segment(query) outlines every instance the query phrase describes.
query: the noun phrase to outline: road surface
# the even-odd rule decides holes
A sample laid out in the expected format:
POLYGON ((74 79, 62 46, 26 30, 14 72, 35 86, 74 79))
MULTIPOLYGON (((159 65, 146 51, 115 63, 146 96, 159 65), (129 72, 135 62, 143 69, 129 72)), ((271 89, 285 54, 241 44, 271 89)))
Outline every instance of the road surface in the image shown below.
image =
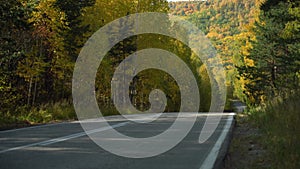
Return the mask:
MULTIPOLYGON (((62 123, 32 127, 14 130, 0 131, 0 168, 3 169, 201 169, 208 169, 212 167, 216 161, 219 151, 225 136, 227 136, 228 128, 232 124, 233 114, 222 114, 222 119, 217 129, 209 140, 202 144, 198 142, 200 132, 207 116, 203 115, 198 115, 196 123, 188 135, 184 139, 184 140, 172 149, 158 156, 144 159, 131 159, 114 155, 102 149, 87 136, 81 127, 79 122, 62 123)), ((173 123, 177 117, 173 115, 159 119, 151 123, 145 124, 140 124, 128 121, 117 116, 109 118, 111 126, 120 132, 126 135, 140 138, 154 136, 164 131, 173 123)), ((111 129, 101 129, 96 132, 104 132, 111 129)))

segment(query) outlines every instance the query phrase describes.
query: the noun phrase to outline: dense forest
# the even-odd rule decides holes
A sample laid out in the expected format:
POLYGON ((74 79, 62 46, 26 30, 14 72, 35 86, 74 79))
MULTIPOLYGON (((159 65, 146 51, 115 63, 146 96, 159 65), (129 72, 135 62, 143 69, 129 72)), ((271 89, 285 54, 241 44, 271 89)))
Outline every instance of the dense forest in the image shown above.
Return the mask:
MULTIPOLYGON (((96 31, 104 25, 120 17, 139 12, 162 12, 180 16, 196 25, 213 43, 218 52, 218 57, 222 58, 227 71, 228 98, 238 98, 250 104, 260 104, 276 96, 287 96, 289 92, 294 91, 299 85, 299 75, 298 20, 299 16, 298 3, 291 1, 265 2, 261 1, 233 0, 217 0, 182 2, 153 1, 149 0, 133 2, 129 1, 90 0, 86 1, 72 0, 65 1, 55 0, 21 0, 15 1, 9 0, 1 4, 1 69, 0 89, 1 93, 1 113, 18 115, 28 111, 33 108, 39 109, 44 106, 68 107, 71 103, 72 71, 77 57, 86 40, 96 31)), ((164 48, 178 55, 187 62, 193 62, 193 72, 199 74, 198 80, 201 87, 206 89, 209 83, 205 77, 206 70, 200 61, 192 61, 191 51, 174 39, 152 35, 136 36, 117 45, 108 55, 104 63, 106 68, 99 71, 97 78, 98 100, 106 106, 111 104, 109 84, 115 68, 125 57, 138 50, 153 47, 164 48), (143 45, 150 41, 156 41, 150 45, 143 45)), ((153 87, 157 87, 156 83, 161 83, 160 79, 152 80, 154 72, 148 72, 148 75, 142 74, 136 80, 136 89, 141 94, 134 99, 138 107, 149 107, 146 97, 153 87), (140 87, 147 83, 149 87, 140 87)), ((168 111, 176 111, 176 106, 180 101, 177 86, 173 82, 169 84, 160 84, 168 94, 169 102, 168 111)), ((201 111, 208 110, 210 100, 204 100, 201 111)), ((160 74, 156 77, 168 79, 172 81, 169 76, 160 74)))
MULTIPOLYGON (((23 1, 8 1, 2 4, 1 31, 1 99, 1 119, 6 123, 21 121, 33 123, 63 119, 76 118, 73 108, 71 93, 74 64, 81 49, 89 37, 100 28, 114 20, 127 15, 139 12, 161 12, 168 13, 169 7, 167 1, 156 2, 151 0, 134 2, 130 1, 111 1, 107 0, 85 1, 72 0, 68 1, 51 0, 31 1, 25 0, 23 1)), ((206 87, 206 92, 201 92, 207 99, 201 102, 201 111, 208 111, 210 103, 210 94, 208 85, 202 82, 197 68, 203 64, 198 60, 193 60, 189 49, 178 40, 158 35, 142 35, 127 39, 119 43, 107 54, 106 59, 102 62, 96 78, 96 92, 100 107, 106 115, 116 114, 118 113, 112 103, 110 85, 115 69, 124 58, 138 50, 148 48, 162 48, 178 55, 190 66, 199 84, 206 87)), ((131 100, 136 107, 142 110, 148 109, 150 105, 148 97, 153 88, 159 88, 167 94, 168 104, 166 111, 178 111, 180 103, 180 92, 173 78, 165 73, 150 70, 140 73, 134 80, 134 94, 131 100)), ((110 34, 117 34, 112 27, 110 34)), ((206 74, 206 70, 202 70, 202 74, 206 74)))
MULTIPOLYGON (((284 157, 292 159, 288 164, 281 159, 276 159, 283 167, 297 168, 300 148, 297 144, 300 118, 299 111, 300 59, 300 2, 296 0, 216 0, 181 2, 168 2, 164 0, 142 0, 138 1, 126 0, 5 0, 0 5, 0 99, 0 128, 8 124, 25 123, 38 123, 58 120, 77 119, 72 104, 72 79, 74 66, 79 53, 87 40, 100 28, 114 20, 134 13, 151 12, 161 12, 179 16, 197 26, 212 42, 218 53, 217 56, 222 59, 227 75, 228 100, 237 99, 244 101, 249 107, 248 112, 252 114, 261 127, 274 132, 268 132, 268 138, 276 145, 286 147, 292 147, 284 157)), ((205 66, 198 60, 193 59, 193 52, 180 41, 160 35, 147 34, 131 37, 122 41, 112 48, 100 66, 96 80, 96 91, 100 109, 104 111, 106 115, 117 114, 112 102, 110 85, 114 71, 121 61, 131 54, 139 50, 149 48, 159 48, 167 50, 177 55, 191 67, 199 85, 201 94, 205 99, 201 101, 201 107, 199 111, 208 111, 210 104, 210 83, 205 66)), ((166 93, 168 101, 166 112, 178 111, 180 103, 180 91, 173 78, 168 74, 155 70, 142 72, 133 80, 131 101, 139 110, 145 110, 149 108, 148 94, 155 88, 159 88, 166 93)), ((110 34, 117 34, 112 27, 110 34)))
POLYGON ((198 1, 192 1, 186 2, 188 1, 184 1, 172 2, 172 0, 169 4, 169 13, 173 15, 184 16, 185 16, 195 13, 193 12, 198 12, 200 11, 200 7, 202 3, 201 3, 198 1))

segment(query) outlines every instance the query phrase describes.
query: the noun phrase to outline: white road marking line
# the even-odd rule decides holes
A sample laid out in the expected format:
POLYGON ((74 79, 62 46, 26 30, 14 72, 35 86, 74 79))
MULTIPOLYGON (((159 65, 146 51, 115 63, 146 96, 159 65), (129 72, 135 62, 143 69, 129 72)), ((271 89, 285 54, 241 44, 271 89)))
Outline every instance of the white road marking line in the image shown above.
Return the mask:
POLYGON ((0 154, 8 152, 22 149, 37 146, 45 146, 60 142, 66 141, 72 139, 81 137, 86 135, 91 134, 108 130, 115 128, 121 127, 126 125, 130 122, 124 122, 122 123, 116 124, 108 127, 104 127, 102 128, 92 130, 85 132, 78 133, 66 136, 53 139, 40 142, 26 145, 22 146, 15 147, 0 151, 0 154))
MULTIPOLYGON (((30 129, 46 127, 54 126, 59 125, 71 123, 80 123, 80 121, 75 121, 71 122, 66 122, 50 124, 45 124, 34 126, 26 127, 17 129, 13 129, 9 130, 0 131, 0 134, 5 133, 7 133, 12 132, 25 130, 30 129)), ((235 113, 207 113, 197 112, 197 116, 218 116, 223 115, 221 116, 229 115, 227 116, 235 115, 235 113)), ((113 116, 108 116, 112 119, 104 119, 103 117, 95 119, 93 120, 98 122, 109 121, 116 121, 125 120, 123 119, 118 119, 118 117, 122 117, 120 115, 117 115, 113 116), (112 118, 117 118, 115 119, 112 118)), ((163 113, 166 115, 170 113, 163 113)), ((125 117, 131 115, 124 115, 125 117)), ((157 116, 155 113, 153 116, 157 116)), ((88 122, 91 120, 85 120, 88 122)), ((177 113, 172 113, 170 114, 175 114, 177 113)), ((188 112, 187 113, 188 115, 188 112)))
POLYGON ((226 123, 222 132, 214 146, 211 150, 209 154, 206 158, 204 162, 203 162, 201 167, 199 168, 202 169, 212 169, 214 166, 215 162, 217 158, 221 147, 227 136, 231 126, 233 122, 234 116, 230 116, 226 123))

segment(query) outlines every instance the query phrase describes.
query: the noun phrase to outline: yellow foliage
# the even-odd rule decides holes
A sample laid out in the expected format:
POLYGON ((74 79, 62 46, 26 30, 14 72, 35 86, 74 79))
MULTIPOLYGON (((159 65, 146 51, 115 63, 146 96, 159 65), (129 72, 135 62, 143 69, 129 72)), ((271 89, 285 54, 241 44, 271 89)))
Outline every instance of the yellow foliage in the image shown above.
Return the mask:
POLYGON ((255 65, 254 61, 251 59, 246 58, 248 57, 244 57, 244 61, 245 65, 252 67, 256 66, 255 65))
POLYGON ((218 33, 213 31, 214 32, 209 32, 207 35, 208 38, 218 38, 219 36, 219 34, 218 33))

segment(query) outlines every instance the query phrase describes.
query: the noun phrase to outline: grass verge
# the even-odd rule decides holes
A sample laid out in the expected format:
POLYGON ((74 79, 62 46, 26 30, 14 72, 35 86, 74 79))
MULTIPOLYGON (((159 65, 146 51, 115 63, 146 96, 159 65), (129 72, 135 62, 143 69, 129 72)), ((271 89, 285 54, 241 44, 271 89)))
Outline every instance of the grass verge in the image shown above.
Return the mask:
POLYGON ((300 168, 300 109, 300 100, 299 95, 295 94, 285 99, 279 98, 270 103, 263 108, 258 108, 250 110, 249 113, 250 121, 262 130, 264 134, 263 143, 266 147, 269 153, 269 157, 272 163, 270 168, 277 169, 293 169, 300 168))
POLYGON ((26 127, 28 126, 40 124, 54 122, 69 120, 74 120, 76 119, 76 115, 73 106, 71 102, 66 100, 65 100, 55 103, 51 103, 43 105, 42 106, 29 108, 25 106, 16 108, 16 109, 13 113, 9 112, 1 113, 0 120, 0 129, 2 130, 15 128, 26 127))
POLYGON ((269 169, 269 159, 265 157, 267 157, 267 152, 262 142, 263 136, 262 130, 252 124, 249 120, 249 115, 245 114, 237 114, 236 119, 236 124, 233 133, 233 137, 231 141, 230 147, 224 165, 225 163, 224 169, 269 169))
MULTIPOLYGON (((5 112, 7 113, 0 112, 0 130, 5 130, 9 129, 25 127, 34 125, 50 123, 65 121, 77 120, 77 116, 73 106, 72 102, 67 100, 63 100, 56 103, 50 103, 46 104, 36 107, 29 108, 25 106, 16 108, 15 112, 5 112)), ((104 116, 119 115, 118 111, 114 107, 109 105, 105 106, 101 105, 100 107, 102 112, 104 116)))
POLYGON ((233 136, 227 157, 224 169, 254 169, 258 168, 263 169, 293 169, 300 168, 300 101, 299 94, 291 95, 285 99, 281 98, 274 99, 273 101, 264 106, 256 108, 252 108, 247 112, 237 115, 236 120, 236 125, 233 134, 233 136))

